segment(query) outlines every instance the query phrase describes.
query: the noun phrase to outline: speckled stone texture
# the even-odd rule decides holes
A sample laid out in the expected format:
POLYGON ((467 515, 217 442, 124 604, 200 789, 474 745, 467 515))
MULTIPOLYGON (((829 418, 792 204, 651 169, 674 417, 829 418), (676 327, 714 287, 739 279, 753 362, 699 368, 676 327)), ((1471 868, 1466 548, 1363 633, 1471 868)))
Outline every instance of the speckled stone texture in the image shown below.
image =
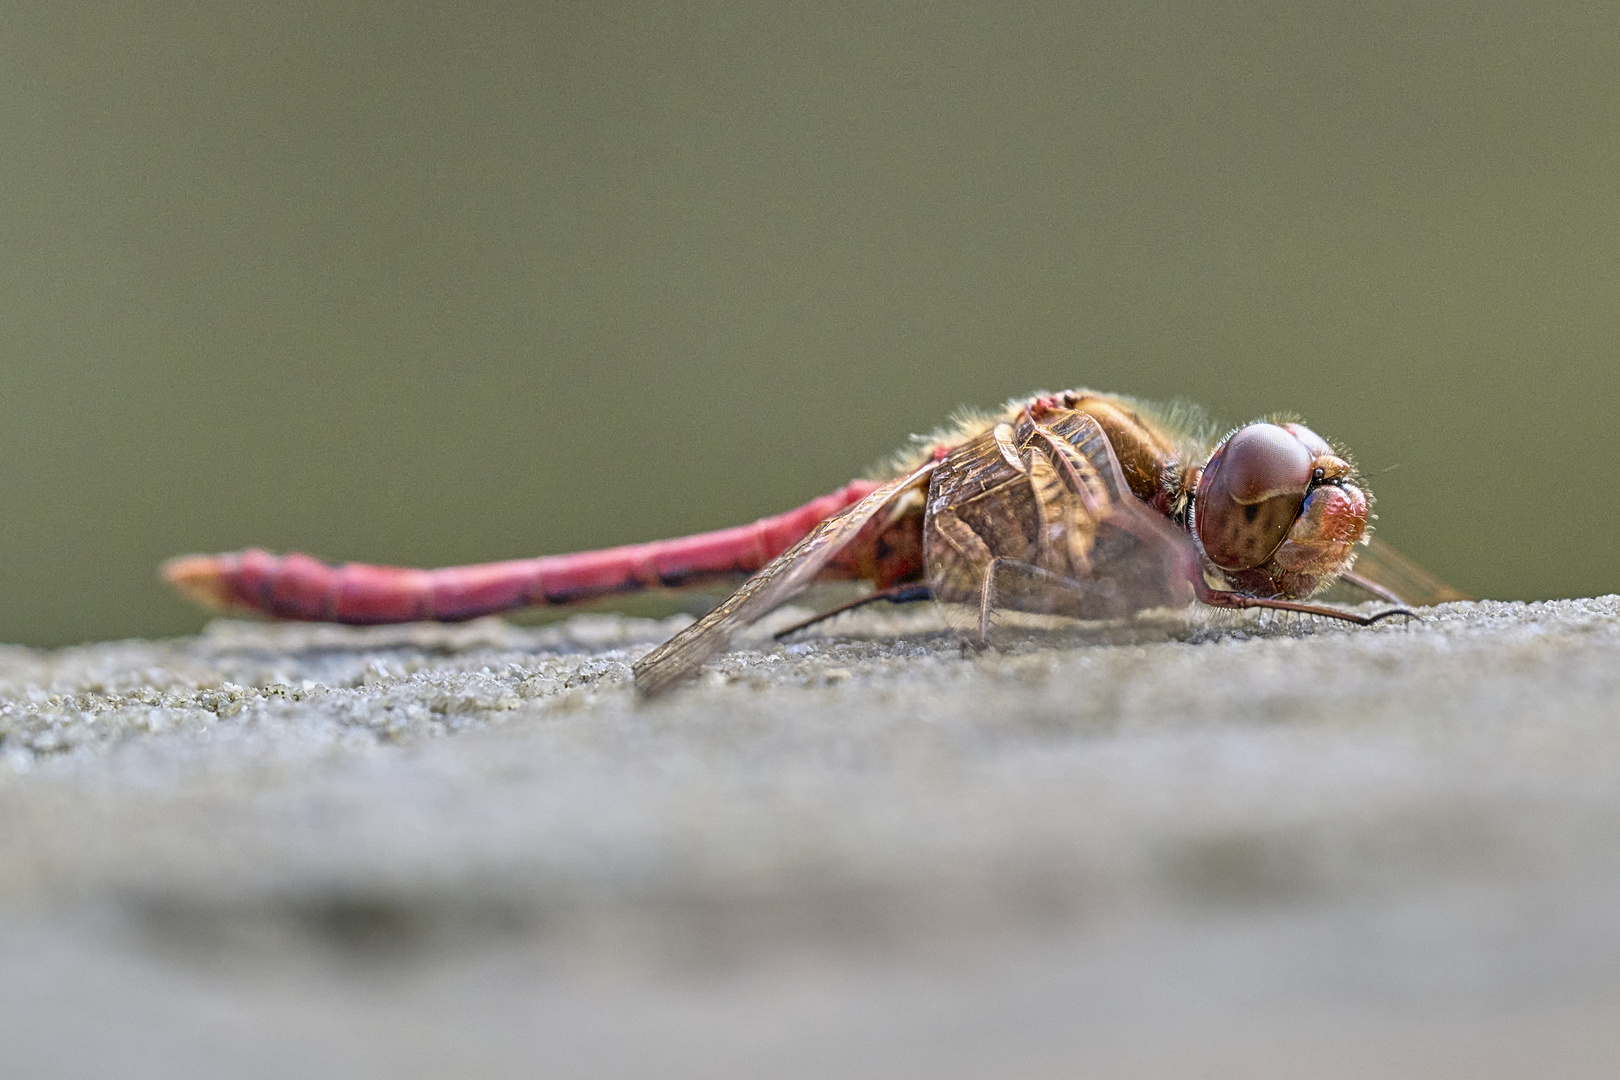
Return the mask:
POLYGON ((757 1077, 1614 1076, 1620 1065, 1620 597, 1535 604, 1459 603, 1362 630, 1291 617, 1144 620, 1126 627, 1009 632, 999 649, 967 651, 926 612, 847 616, 785 647, 755 639, 668 700, 640 704, 628 686, 629 663, 679 624, 594 615, 539 629, 482 623, 359 630, 221 621, 197 638, 0 654, 0 1075, 78 1077, 757 1077))

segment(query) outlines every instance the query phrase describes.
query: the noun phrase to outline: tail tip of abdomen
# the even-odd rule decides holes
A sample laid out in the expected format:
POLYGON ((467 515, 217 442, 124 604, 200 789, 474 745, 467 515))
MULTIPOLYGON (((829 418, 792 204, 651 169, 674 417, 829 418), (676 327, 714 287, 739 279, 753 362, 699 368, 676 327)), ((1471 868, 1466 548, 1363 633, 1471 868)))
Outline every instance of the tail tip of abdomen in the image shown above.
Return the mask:
POLYGON ((162 565, 162 576, 188 599, 209 608, 223 610, 233 607, 233 594, 229 578, 230 570, 224 557, 216 555, 188 555, 170 559, 162 565))

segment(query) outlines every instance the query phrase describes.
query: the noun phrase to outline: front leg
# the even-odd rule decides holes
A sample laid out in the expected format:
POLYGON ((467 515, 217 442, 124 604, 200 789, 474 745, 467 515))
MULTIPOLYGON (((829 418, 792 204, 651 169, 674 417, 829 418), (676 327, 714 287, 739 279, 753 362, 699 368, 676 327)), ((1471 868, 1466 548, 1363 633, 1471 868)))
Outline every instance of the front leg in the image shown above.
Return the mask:
POLYGON ((1327 606, 1294 601, 1246 596, 1238 593, 1213 589, 1199 576, 1193 580, 1195 595, 1200 602, 1210 606, 1231 609, 1250 609, 1255 608, 1281 610, 1342 620, 1362 626, 1368 626, 1390 617, 1402 616, 1408 619, 1422 619, 1416 613, 1405 607, 1395 607, 1369 616, 1365 616, 1327 606))

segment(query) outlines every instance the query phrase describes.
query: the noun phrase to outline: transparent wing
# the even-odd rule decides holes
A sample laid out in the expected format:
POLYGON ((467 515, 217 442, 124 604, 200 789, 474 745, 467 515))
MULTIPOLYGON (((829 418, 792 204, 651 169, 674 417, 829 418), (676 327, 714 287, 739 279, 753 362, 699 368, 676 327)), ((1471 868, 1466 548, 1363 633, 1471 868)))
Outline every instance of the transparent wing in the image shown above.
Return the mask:
POLYGON ((1190 541, 1161 516, 1132 496, 1112 447, 1097 422, 1083 413, 1062 411, 998 428, 954 450, 942 462, 931 481, 925 525, 925 555, 929 584, 948 621, 965 630, 974 624, 982 641, 997 608, 1087 619, 1117 618, 1150 607, 1185 605, 1192 599, 1193 556, 1190 541))
POLYGON ((1357 589, 1393 602, 1422 606, 1473 598, 1448 585, 1393 547, 1375 536, 1359 553, 1350 573, 1343 574, 1333 593, 1348 594, 1357 589))
POLYGON ((820 523, 810 533, 762 569, 713 610, 640 659, 633 667, 636 688, 645 698, 659 695, 697 673, 705 661, 728 648, 733 635, 773 611, 809 586, 826 564, 854 539, 871 520, 908 487, 933 471, 937 463, 931 462, 909 475, 884 484, 856 503, 820 523))

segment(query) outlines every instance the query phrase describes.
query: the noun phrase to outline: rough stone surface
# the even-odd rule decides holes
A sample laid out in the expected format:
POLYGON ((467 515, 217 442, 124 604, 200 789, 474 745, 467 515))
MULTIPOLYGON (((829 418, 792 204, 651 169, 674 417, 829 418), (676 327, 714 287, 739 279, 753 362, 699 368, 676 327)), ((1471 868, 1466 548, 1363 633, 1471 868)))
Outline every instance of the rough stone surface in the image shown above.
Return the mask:
POLYGON ((968 652, 925 612, 846 617, 785 647, 759 642, 721 659, 695 687, 646 705, 630 692, 627 665, 679 624, 590 615, 535 630, 495 622, 363 630, 221 622, 197 638, 0 653, 0 1076, 553 1077, 1610 1076, 1620 1065, 1620 597, 1535 604, 1462 603, 1362 630, 1292 618, 1163 619, 1069 635, 1028 631, 983 654, 968 652))

